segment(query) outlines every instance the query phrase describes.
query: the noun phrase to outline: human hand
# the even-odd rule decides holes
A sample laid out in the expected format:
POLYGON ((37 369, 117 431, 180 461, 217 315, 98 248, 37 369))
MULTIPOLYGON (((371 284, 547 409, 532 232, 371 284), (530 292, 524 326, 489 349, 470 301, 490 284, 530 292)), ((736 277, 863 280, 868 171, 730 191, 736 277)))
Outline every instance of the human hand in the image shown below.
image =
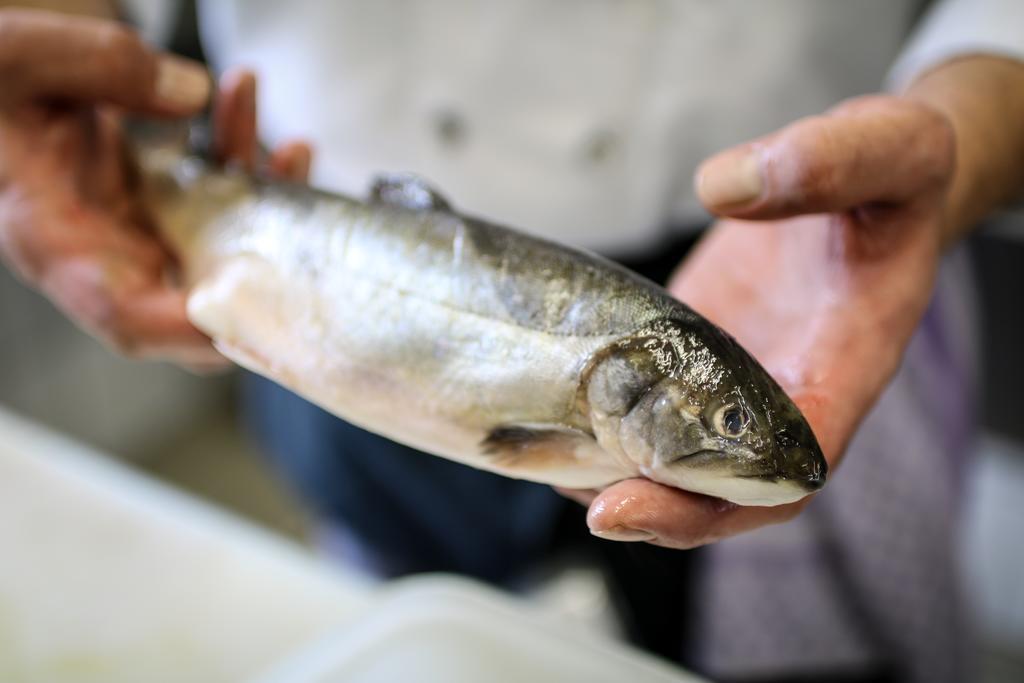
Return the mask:
MULTIPOLYGON (((943 116, 928 107, 899 98, 875 96, 848 101, 823 116, 801 120, 775 134, 721 153, 707 161, 698 172, 697 191, 708 209, 723 216, 672 279, 669 288, 673 294, 734 335, 782 385, 808 418, 833 471, 855 430, 891 378, 929 301, 941 248, 945 199, 954 168, 953 130, 943 116)), ((795 516, 809 500, 775 508, 741 507, 639 478, 613 484, 602 492, 565 492, 590 506, 588 523, 594 534, 616 540, 645 540, 668 547, 690 548, 795 516)))
MULTIPOLYGON (((0 183, 0 258, 28 283, 37 287, 78 325, 119 350, 135 356, 167 358, 201 371, 226 364, 204 335, 192 326, 185 315, 186 292, 171 281, 176 259, 162 243, 141 199, 119 119, 123 112, 161 117, 181 117, 197 113, 209 100, 210 84, 206 71, 198 64, 151 50, 132 31, 115 23, 38 11, 0 10, 0 183)), ((251 74, 238 72, 226 78, 216 115, 218 147, 223 159, 234 158, 250 165, 255 162, 255 85, 251 74)), ((308 148, 289 146, 273 157, 271 166, 293 178, 304 177, 309 165, 308 148)))

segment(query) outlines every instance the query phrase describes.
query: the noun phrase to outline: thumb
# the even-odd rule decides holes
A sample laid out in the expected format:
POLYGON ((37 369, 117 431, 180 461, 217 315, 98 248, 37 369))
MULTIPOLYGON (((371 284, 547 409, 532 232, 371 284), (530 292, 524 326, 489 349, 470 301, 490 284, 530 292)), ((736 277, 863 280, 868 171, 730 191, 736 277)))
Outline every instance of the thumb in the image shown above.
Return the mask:
POLYGON ((0 15, 0 72, 5 86, 0 94, 0 105, 8 105, 36 98, 108 102, 136 112, 167 115, 188 115, 202 108, 209 97, 211 86, 206 70, 195 62, 153 51, 131 30, 114 22, 69 16, 45 11, 21 10, 1 10, 0 15))
POLYGON ((928 107, 894 97, 872 96, 848 101, 826 114, 802 119, 768 136, 725 151, 705 161, 698 170, 694 186, 701 201, 713 213, 748 219, 775 219, 804 214, 844 211, 868 203, 905 203, 930 192, 941 191, 950 180, 953 168, 954 146, 952 130, 946 118, 928 107))

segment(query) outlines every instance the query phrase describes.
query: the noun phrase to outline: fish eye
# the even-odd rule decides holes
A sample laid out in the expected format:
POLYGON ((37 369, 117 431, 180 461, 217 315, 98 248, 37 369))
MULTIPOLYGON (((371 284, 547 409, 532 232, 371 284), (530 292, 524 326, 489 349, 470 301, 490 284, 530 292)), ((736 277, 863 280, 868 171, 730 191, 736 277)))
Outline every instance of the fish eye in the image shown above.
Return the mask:
POLYGON ((719 408, 715 413, 713 419, 713 427, 720 435, 731 438, 736 438, 743 435, 747 429, 749 422, 749 414, 742 408, 734 404, 728 404, 719 408))

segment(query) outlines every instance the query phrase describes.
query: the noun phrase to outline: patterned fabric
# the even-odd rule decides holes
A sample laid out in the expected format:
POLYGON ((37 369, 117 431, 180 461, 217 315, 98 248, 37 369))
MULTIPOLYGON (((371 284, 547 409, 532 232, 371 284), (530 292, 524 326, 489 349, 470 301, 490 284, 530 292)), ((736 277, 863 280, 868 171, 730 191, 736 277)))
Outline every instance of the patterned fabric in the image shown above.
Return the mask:
POLYGON ((902 680, 936 683, 968 680, 970 640, 963 618, 960 582, 956 565, 956 526, 962 471, 972 432, 973 329, 965 254, 960 253, 945 263, 936 296, 909 349, 901 370, 863 426, 827 489, 795 521, 719 543, 708 551, 699 582, 694 648, 700 667, 716 677, 738 678, 776 673, 812 675, 816 672, 886 666, 896 671, 902 680))

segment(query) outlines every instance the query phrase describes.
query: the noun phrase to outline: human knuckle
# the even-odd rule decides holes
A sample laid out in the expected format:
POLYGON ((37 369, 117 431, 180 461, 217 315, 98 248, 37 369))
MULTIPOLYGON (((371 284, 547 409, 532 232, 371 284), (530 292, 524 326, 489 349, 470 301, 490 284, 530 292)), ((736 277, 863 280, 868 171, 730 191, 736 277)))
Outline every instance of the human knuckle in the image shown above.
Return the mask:
POLYGON ((931 107, 920 104, 916 104, 912 114, 907 146, 919 161, 923 180, 932 185, 943 185, 951 179, 955 162, 956 150, 955 130, 947 117, 931 107))
POLYGON ((929 154, 932 169, 943 178, 951 175, 955 157, 956 143, 954 129, 951 122, 947 119, 936 114, 930 122, 928 134, 929 140, 926 144, 926 148, 929 154))
POLYGON ((111 83, 127 91, 135 89, 152 79, 152 66, 148 51, 140 37, 131 29, 115 24, 109 23, 99 28, 96 36, 97 54, 102 61, 111 83))
POLYGON ((97 29, 96 39, 97 45, 109 53, 121 57, 130 57, 136 55, 141 49, 141 41, 135 32, 125 27, 111 23, 106 23, 97 29))
POLYGON ((837 191, 839 182, 839 169, 835 159, 838 142, 834 133, 824 122, 815 120, 810 122, 801 137, 789 146, 785 162, 789 170, 789 182, 805 196, 829 196, 837 191))

